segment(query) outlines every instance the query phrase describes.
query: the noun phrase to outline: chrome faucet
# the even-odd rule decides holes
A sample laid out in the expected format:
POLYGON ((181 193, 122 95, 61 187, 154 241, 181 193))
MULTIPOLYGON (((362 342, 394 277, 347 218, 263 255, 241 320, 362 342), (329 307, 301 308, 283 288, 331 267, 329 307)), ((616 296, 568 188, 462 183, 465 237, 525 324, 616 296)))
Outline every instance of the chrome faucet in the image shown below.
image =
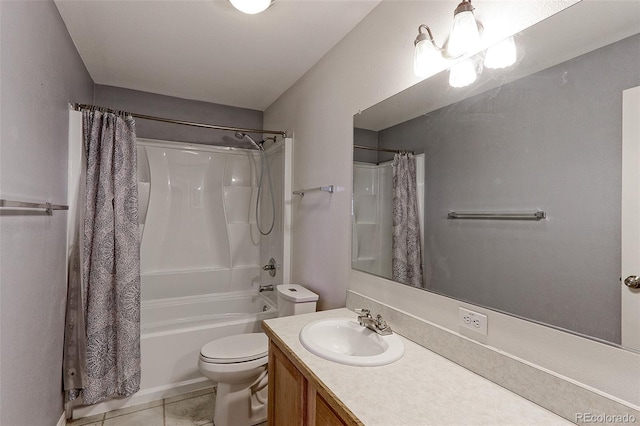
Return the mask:
POLYGON ((268 271, 269 275, 273 278, 276 274, 277 265, 275 259, 271 257, 268 264, 263 266, 262 268, 264 271, 268 271))
POLYGON ((361 326, 365 327, 374 331, 378 334, 383 335, 388 335, 392 334, 391 328, 382 317, 379 313, 374 319, 371 315, 369 309, 355 309, 355 311, 358 315, 358 321, 361 326))
POLYGON ((274 286, 272 285, 260 285, 259 288, 259 292, 268 291, 272 291, 274 290, 274 286))

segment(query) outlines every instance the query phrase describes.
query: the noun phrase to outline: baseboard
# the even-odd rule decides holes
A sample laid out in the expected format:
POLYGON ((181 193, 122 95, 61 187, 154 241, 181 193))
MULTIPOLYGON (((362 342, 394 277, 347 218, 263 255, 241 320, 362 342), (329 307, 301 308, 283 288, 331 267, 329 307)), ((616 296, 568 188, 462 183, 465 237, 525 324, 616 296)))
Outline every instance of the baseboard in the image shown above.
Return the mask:
POLYGON ((66 413, 63 411, 61 415, 61 416, 56 424, 56 426, 66 426, 67 424, 66 413))

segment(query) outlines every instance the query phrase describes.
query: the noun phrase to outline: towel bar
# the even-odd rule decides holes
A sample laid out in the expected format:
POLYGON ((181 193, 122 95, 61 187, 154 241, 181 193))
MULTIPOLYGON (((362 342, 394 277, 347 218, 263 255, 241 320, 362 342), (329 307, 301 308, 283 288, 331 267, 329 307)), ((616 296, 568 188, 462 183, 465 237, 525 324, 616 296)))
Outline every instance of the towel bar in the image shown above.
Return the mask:
POLYGON ((499 220, 531 220, 538 221, 546 218, 546 212, 542 211, 538 211, 529 213, 502 213, 480 212, 457 212, 453 211, 448 213, 447 218, 450 219, 476 219, 499 220))
POLYGON ((0 207, 9 208, 22 208, 41 209, 45 209, 46 213, 50 215, 52 214, 53 210, 69 210, 69 207, 66 205, 60 205, 52 204, 48 202, 41 203, 27 202, 8 200, 4 199, 0 199, 0 207))
POLYGON ((302 197, 304 196, 306 192, 318 191, 322 191, 330 193, 334 193, 334 185, 330 185, 328 186, 324 186, 293 191, 293 195, 298 195, 302 197))

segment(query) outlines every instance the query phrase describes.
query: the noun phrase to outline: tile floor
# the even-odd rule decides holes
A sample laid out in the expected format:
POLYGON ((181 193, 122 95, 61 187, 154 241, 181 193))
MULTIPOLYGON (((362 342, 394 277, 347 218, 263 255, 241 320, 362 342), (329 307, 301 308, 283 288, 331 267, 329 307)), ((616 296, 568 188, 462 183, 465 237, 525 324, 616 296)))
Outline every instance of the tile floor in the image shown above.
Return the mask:
MULTIPOLYGON (((213 426, 213 419, 215 395, 215 387, 205 389, 161 400, 117 410, 94 416, 79 419, 67 422, 67 426, 213 426)), ((261 426, 267 426, 265 421, 261 426)))

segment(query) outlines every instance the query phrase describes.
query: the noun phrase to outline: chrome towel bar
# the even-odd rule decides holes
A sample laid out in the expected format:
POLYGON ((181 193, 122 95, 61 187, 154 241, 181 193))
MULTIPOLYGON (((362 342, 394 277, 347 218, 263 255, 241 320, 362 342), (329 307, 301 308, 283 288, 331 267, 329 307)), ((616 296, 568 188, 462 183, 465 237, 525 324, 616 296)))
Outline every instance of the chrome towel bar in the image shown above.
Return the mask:
POLYGON ((448 213, 447 218, 450 219, 475 219, 498 220, 529 220, 538 221, 546 218, 546 212, 542 211, 519 213, 502 213, 480 212, 457 212, 453 211, 448 213))
POLYGON ((66 205, 60 205, 52 204, 48 202, 42 203, 15 201, 10 200, 0 199, 0 207, 9 208, 24 208, 41 209, 45 209, 46 213, 50 215, 52 214, 53 210, 69 210, 69 207, 66 205))
POLYGON ((293 191, 293 195, 298 195, 302 197, 304 196, 306 192, 318 191, 322 191, 330 193, 334 193, 334 185, 330 185, 328 186, 324 186, 293 191))

